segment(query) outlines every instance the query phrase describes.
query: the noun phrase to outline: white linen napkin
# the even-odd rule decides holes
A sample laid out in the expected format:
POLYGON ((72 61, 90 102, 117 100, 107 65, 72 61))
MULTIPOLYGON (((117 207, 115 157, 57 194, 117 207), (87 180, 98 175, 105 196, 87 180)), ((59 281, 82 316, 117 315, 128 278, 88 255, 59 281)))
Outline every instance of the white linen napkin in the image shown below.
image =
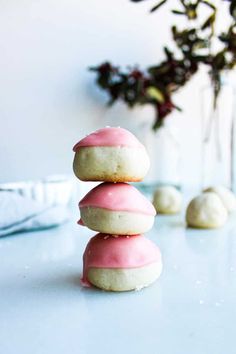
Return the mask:
POLYGON ((23 231, 37 230, 47 228, 59 225, 65 222, 69 219, 69 212, 66 206, 50 206, 37 202, 32 199, 22 196, 14 192, 0 191, 0 237, 3 236, 18 232, 23 231))

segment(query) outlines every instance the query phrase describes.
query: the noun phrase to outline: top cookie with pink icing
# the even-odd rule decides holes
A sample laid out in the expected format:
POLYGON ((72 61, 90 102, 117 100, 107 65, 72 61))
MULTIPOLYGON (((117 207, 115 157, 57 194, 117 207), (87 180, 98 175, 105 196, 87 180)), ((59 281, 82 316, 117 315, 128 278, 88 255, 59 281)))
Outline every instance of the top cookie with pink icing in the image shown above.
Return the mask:
POLYGON ((87 207, 95 207, 102 208, 115 211, 121 211, 136 212, 148 215, 156 216, 156 212, 154 207, 151 202, 134 187, 126 183, 102 183, 94 188, 80 201, 79 206, 80 208, 87 207))
POLYGON ((88 135, 77 143, 73 148, 75 152, 81 147, 95 147, 97 146, 104 147, 119 146, 128 147, 145 148, 134 135, 126 129, 118 127, 105 127, 94 132, 88 135))

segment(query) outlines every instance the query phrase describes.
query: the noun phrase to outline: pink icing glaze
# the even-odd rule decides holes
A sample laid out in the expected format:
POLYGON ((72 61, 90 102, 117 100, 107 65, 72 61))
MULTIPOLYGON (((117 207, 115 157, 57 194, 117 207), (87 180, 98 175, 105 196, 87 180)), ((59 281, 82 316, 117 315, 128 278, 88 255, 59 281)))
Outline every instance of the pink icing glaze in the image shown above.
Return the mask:
POLYGON ((81 282, 83 286, 90 286, 87 275, 90 268, 138 268, 152 263, 161 261, 161 254, 159 248, 151 241, 142 235, 126 236, 114 236, 99 233, 89 240, 83 256, 83 275, 81 282))
POLYGON ((103 146, 126 146, 130 147, 145 148, 132 133, 125 129, 117 127, 107 127, 98 130, 90 134, 81 140, 73 147, 73 151, 77 151, 80 147, 103 146))
POLYGON ((134 187, 126 183, 102 183, 94 188, 80 201, 79 206, 80 208, 87 207, 97 207, 111 210, 116 211, 123 211, 136 212, 149 215, 155 216, 156 212, 151 202, 144 196, 134 187))
POLYGON ((82 219, 80 218, 77 222, 78 225, 85 226, 82 219))

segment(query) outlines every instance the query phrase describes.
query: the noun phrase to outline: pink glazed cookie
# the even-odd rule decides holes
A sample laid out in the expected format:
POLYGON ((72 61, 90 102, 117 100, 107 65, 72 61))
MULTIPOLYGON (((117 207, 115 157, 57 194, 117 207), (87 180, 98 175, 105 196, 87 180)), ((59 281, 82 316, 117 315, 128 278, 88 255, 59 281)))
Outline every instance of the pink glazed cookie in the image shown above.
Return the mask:
POLYGON ((149 158, 145 148, 132 133, 125 129, 112 127, 108 127, 98 130, 79 141, 73 148, 75 155, 73 165, 73 169, 75 174, 80 180, 87 181, 123 182, 141 181, 148 171, 150 164, 149 158))
POLYGON ((81 280, 83 286, 89 286, 93 285, 108 291, 126 291, 143 288, 151 284, 160 276, 162 269, 162 260, 159 248, 151 241, 141 235, 127 236, 109 235, 99 233, 90 240, 85 250, 83 258, 83 276, 81 280))
POLYGON ((80 201, 79 205, 81 217, 79 223, 95 231, 111 234, 126 235, 133 235, 146 232, 152 228, 156 212, 151 202, 134 187, 126 183, 102 183, 94 188, 80 201))

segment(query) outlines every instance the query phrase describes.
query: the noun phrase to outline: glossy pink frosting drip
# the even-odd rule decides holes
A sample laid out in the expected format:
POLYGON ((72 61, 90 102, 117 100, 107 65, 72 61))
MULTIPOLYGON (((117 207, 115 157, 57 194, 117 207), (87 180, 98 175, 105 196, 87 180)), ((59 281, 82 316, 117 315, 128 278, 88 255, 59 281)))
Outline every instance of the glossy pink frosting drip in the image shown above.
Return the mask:
POLYGON ((80 218, 77 222, 78 225, 85 226, 82 219, 80 218))
POLYGON ((80 208, 87 207, 97 207, 111 210, 116 211, 123 211, 136 212, 154 216, 156 215, 155 209, 150 201, 144 196, 134 187, 126 183, 102 183, 94 188, 80 201, 79 206, 80 208))
POLYGON ((145 148, 132 133, 127 130, 122 128, 111 127, 107 127, 98 130, 87 136, 81 140, 73 147, 73 151, 77 151, 80 147, 99 146, 125 146, 132 147, 145 148))
POLYGON ((138 268, 152 263, 161 261, 161 254, 159 248, 151 241, 142 235, 126 236, 113 236, 99 233, 89 240, 83 256, 83 276, 81 280, 83 286, 91 286, 87 278, 88 270, 91 268, 138 268))

